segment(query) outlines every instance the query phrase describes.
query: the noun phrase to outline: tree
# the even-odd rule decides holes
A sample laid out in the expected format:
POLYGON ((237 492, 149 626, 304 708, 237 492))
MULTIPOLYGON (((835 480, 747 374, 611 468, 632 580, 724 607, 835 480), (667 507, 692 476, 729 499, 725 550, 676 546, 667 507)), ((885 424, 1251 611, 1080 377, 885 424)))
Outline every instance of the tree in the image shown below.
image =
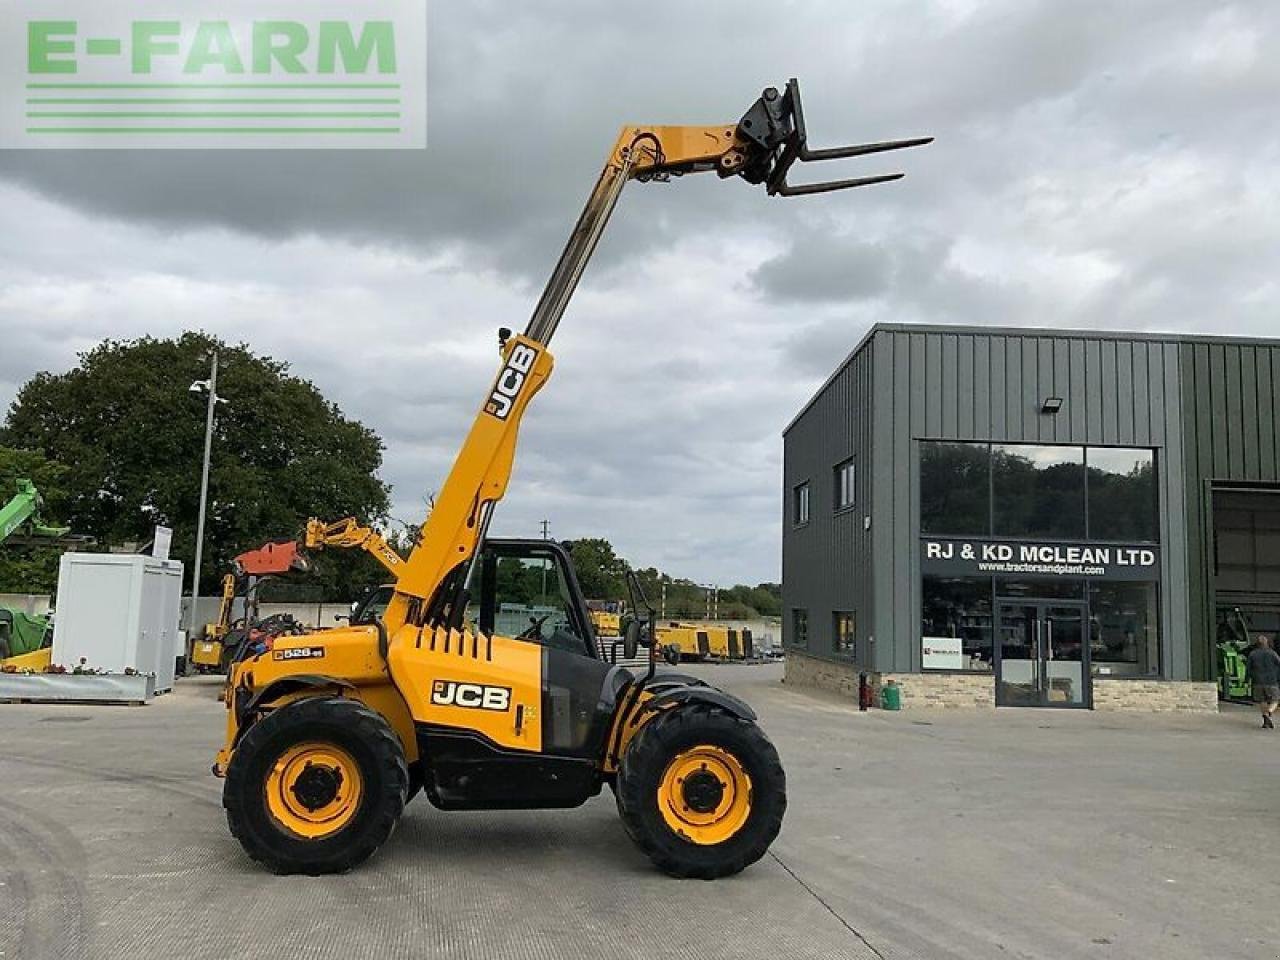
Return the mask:
MULTIPOLYGON (((174 528, 173 557, 193 563, 205 421, 203 397, 189 393, 191 382, 207 377, 211 350, 219 352, 218 393, 229 401, 216 410, 201 591, 211 593, 235 555, 269 540, 298 535, 308 516, 335 518, 352 514, 369 523, 386 517, 389 491, 376 475, 382 460, 383 443, 368 427, 347 418, 310 383, 290 374, 286 363, 255 355, 244 345, 229 345, 204 333, 187 332, 175 340, 106 341, 80 356, 79 365, 65 374, 39 373, 21 388, 11 408, 0 442, 36 449, 65 466, 66 499, 59 519, 104 544, 150 540, 155 523, 174 528)), ((341 597, 352 585, 344 571, 368 567, 363 556, 336 551, 322 563, 323 587, 341 597)))
POLYGON ((627 563, 617 555, 609 541, 602 538, 584 538, 573 542, 571 551, 575 570, 584 596, 593 599, 621 599, 627 595, 626 578, 627 563))
MULTIPOLYGON (((36 451, 0 447, 0 506, 9 501, 16 491, 16 479, 28 479, 35 485, 43 501, 41 516, 46 523, 61 522, 65 514, 66 491, 64 487, 66 468, 49 460, 36 451)), ((56 586, 61 548, 54 546, 38 546, 18 547, 10 543, 0 547, 0 593, 52 593, 56 586)))

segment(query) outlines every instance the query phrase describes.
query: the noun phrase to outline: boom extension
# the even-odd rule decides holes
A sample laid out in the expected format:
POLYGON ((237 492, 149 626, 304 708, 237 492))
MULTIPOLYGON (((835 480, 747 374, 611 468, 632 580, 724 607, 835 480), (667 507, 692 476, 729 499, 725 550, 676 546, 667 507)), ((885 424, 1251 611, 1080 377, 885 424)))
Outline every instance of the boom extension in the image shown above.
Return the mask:
POLYGON ((769 86, 736 124, 713 126, 624 126, 596 185, 575 226, 526 329, 525 337, 547 346, 628 180, 667 182, 671 177, 714 170, 721 179, 737 175, 753 184, 765 184, 768 194, 786 197, 808 195, 883 183, 903 178, 903 172, 799 185, 788 184, 787 176, 794 164, 849 158, 921 146, 932 142, 932 137, 877 142, 810 150, 798 81, 792 77, 782 93, 769 86))

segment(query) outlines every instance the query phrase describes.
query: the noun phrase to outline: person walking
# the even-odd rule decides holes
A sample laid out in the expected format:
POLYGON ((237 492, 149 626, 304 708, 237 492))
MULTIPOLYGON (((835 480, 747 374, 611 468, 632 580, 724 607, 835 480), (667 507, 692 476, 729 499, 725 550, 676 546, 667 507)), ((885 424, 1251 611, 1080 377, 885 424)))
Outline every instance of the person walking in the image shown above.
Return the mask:
POLYGON ((1271 637, 1260 635, 1256 639, 1256 644, 1248 656, 1248 675, 1252 683, 1254 701, 1260 705, 1264 729, 1275 729, 1272 717, 1280 703, 1280 655, 1273 648, 1271 637))

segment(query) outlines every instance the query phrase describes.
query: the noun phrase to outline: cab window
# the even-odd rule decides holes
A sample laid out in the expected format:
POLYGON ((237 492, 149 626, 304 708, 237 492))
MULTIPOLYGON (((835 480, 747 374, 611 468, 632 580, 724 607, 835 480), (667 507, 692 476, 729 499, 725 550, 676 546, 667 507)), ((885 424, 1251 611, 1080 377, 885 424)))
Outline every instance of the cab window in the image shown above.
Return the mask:
POLYGON ((484 633, 493 633, 582 654, 589 650, 590 636, 581 618, 559 555, 545 548, 496 545, 486 547, 467 611, 468 624, 484 633))
POLYGON ((373 589, 366 594, 365 598, 353 605, 350 620, 351 625, 371 624, 381 619, 390 603, 394 592, 394 586, 384 585, 373 589))

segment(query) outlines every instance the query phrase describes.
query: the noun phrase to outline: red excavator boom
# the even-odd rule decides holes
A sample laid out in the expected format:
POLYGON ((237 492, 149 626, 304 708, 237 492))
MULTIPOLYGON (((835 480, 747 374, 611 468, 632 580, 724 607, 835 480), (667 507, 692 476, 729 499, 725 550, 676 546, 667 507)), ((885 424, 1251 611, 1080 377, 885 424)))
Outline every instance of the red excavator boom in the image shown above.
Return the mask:
POLYGON ((266 543, 260 548, 242 553, 234 559, 233 564, 237 576, 262 576, 295 572, 306 572, 310 570, 310 562, 302 551, 298 542, 293 540, 266 543))

